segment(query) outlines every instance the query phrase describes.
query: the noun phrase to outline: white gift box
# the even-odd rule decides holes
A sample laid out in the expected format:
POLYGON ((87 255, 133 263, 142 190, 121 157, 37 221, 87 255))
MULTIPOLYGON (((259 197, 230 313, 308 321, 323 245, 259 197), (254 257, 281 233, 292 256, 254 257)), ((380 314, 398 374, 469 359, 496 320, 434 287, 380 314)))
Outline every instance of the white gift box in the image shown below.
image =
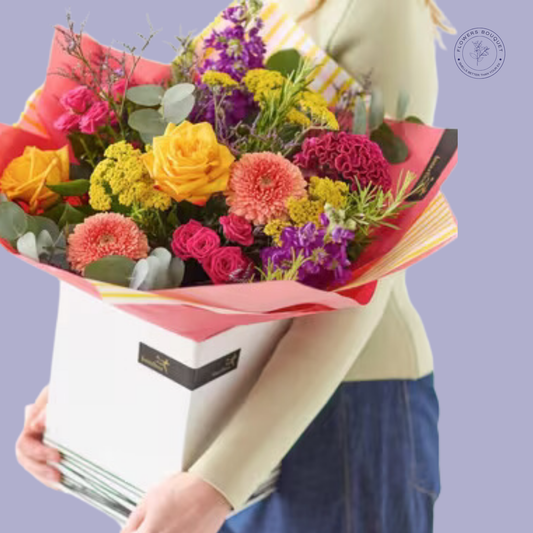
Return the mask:
MULTIPOLYGON (((122 523, 146 491, 169 475, 188 469, 216 437, 254 385, 280 339, 288 329, 290 321, 276 321, 237 327, 202 342, 196 342, 144 321, 61 281, 59 310, 52 366, 45 442, 63 451, 63 459, 59 467, 64 475, 63 489, 85 500, 109 514, 122 523)), ((275 486, 275 472, 254 496, 250 503, 267 496, 275 486)))

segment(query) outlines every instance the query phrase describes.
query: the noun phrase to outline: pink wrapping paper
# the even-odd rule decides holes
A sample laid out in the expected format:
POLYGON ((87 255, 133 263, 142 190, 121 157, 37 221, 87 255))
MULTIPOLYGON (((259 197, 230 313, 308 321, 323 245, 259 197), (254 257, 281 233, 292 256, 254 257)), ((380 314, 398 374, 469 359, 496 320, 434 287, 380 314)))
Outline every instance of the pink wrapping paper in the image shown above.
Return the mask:
MULTIPOLYGON (((182 288, 152 293, 145 293, 93 282, 62 270, 35 262, 19 256, 25 261, 65 282, 106 301, 126 312, 196 341, 201 341, 230 328, 237 326, 365 305, 371 300, 377 284, 376 280, 359 287, 331 292, 314 289, 295 282, 271 282, 182 288)), ((0 174, 10 161, 22 154, 25 145, 34 145, 44 149, 53 149, 65 146, 67 138, 53 128, 53 123, 63 111, 59 103, 60 95, 74 86, 73 82, 52 74, 60 67, 67 68, 71 61, 54 38, 46 82, 17 127, 0 126, 0 174)), ((418 125, 389 122, 394 129, 402 134, 411 150, 409 161, 392 168, 393 178, 397 178, 401 169, 415 171, 418 175, 424 170, 442 134, 442 129, 418 125)), ((371 246, 357 264, 354 279, 378 258, 393 247, 421 213, 426 209, 455 164, 457 157, 456 153, 436 184, 424 200, 402 215, 398 221, 401 231, 385 230, 381 235, 383 240, 371 246)), ((170 66, 142 59, 134 76, 137 84, 156 83, 169 77, 170 66)), ((84 46, 96 53, 106 50, 93 39, 85 35, 84 46)), ((19 255, 8 243, 0 240, 1 244, 10 252, 19 255)))

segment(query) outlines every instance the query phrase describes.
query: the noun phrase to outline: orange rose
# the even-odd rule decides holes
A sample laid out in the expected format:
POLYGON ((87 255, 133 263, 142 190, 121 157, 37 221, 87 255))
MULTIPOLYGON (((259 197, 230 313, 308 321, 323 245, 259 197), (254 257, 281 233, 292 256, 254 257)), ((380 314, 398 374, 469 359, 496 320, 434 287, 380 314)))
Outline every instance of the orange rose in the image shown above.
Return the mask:
POLYGON ((0 187, 3 193, 11 200, 21 200, 29 206, 30 213, 34 213, 40 209, 46 209, 52 206, 60 198, 57 194, 47 188, 48 184, 52 185, 61 183, 69 180, 69 153, 67 145, 60 150, 43 151, 35 147, 27 146, 22 156, 15 159, 8 165, 0 179, 0 187))
POLYGON ((179 125, 169 124, 163 136, 153 138, 153 150, 143 155, 143 160, 151 176, 158 188, 166 193, 178 202, 185 200, 202 206, 215 193, 227 190, 230 173, 230 167, 236 159, 225 145, 218 143, 213 127, 207 122, 196 124, 185 121, 179 125))

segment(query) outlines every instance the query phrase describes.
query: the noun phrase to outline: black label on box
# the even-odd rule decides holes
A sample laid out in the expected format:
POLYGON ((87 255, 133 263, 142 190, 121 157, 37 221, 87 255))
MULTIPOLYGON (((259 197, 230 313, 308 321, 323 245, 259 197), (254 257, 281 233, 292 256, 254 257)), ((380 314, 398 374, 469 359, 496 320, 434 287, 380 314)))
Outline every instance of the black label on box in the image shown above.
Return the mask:
POLYGON ((454 129, 446 129, 443 133, 439 142, 429 162, 417 183, 420 188, 415 193, 411 193, 406 200, 410 201, 419 201, 425 198, 425 197, 437 182, 458 148, 458 130, 454 129))
POLYGON ((139 357, 138 362, 147 367, 172 380, 190 390, 195 390, 212 381, 236 369, 238 365, 241 350, 237 350, 201 368, 191 368, 140 342, 139 357))

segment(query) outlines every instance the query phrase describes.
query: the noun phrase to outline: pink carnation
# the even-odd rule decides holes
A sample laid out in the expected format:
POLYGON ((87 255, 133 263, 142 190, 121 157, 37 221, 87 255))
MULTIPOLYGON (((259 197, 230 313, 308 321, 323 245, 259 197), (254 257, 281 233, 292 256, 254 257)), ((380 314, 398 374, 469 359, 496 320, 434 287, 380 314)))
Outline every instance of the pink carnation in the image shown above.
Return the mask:
POLYGON ((214 251, 220 247, 220 238, 214 230, 206 227, 203 227, 195 233, 187 242, 187 250, 191 257, 202 263, 213 251, 214 251))
POLYGON ((202 224, 195 220, 190 220, 189 222, 178 227, 173 234, 173 239, 171 245, 173 251, 176 256, 184 260, 190 259, 193 257, 188 250, 188 242, 195 234, 203 228, 202 224))
POLYGON ((82 117, 80 121, 80 129, 82 133, 94 135, 100 127, 106 124, 111 117, 111 113, 109 103, 105 101, 94 103, 91 107, 82 117))
POLYGON ((251 246, 254 242, 254 238, 252 233, 253 229, 251 224, 245 218, 232 214, 228 216, 224 216, 220 218, 220 224, 222 225, 225 237, 230 241, 234 242, 243 246, 251 246))
POLYGON ((67 92, 61 97, 60 102, 66 110, 81 114, 85 113, 90 106, 96 101, 96 97, 92 91, 86 87, 80 86, 67 92))
POLYGON ((251 277, 253 270, 253 264, 250 259, 244 255, 241 248, 237 247, 220 247, 210 255, 202 264, 204 269, 214 284, 224 284, 222 283, 245 281, 251 277))
POLYGON ((265 224, 273 219, 284 217, 288 211, 286 205, 289 198, 303 198, 306 194, 306 182, 299 168, 294 165, 283 156, 268 152, 245 154, 238 162, 233 165, 227 193, 227 203, 231 206, 230 211, 234 214, 242 217, 256 224, 265 224))
POLYGON ((66 112, 57 119, 54 123, 54 127, 59 131, 65 133, 69 133, 79 128, 80 120, 80 115, 75 114, 71 112, 66 112))
POLYGON ((124 256, 134 260, 139 260, 147 257, 149 249, 147 237, 132 220, 122 215, 114 213, 101 213, 88 218, 81 224, 77 225, 74 231, 70 236, 68 242, 68 260, 73 269, 82 273, 87 265, 108 256, 124 256))
POLYGON ((383 155, 382 151, 378 144, 372 141, 366 136, 343 132, 330 132, 320 136, 307 138, 303 144, 302 151, 295 156, 294 163, 306 171, 307 175, 315 175, 348 182, 353 190, 357 190, 357 182, 364 187, 371 183, 381 187, 385 190, 389 190, 392 184, 390 175, 389 164, 383 155))

